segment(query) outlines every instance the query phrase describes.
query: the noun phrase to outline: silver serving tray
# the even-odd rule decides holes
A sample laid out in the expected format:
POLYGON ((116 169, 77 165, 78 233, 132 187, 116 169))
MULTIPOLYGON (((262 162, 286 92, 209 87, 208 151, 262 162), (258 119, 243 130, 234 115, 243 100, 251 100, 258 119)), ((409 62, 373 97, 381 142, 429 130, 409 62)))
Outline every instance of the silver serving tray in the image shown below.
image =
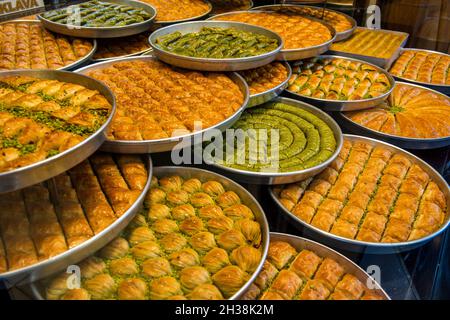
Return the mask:
MULTIPOLYGON (((341 12, 329 9, 330 8, 325 8, 326 11, 332 12, 343 16, 351 23, 352 27, 349 29, 342 32, 336 32, 336 36, 334 40, 335 42, 347 39, 349 37, 352 35, 357 26, 357 22, 351 17, 341 12)), ((323 8, 314 6, 302 5, 289 5, 284 4, 280 5, 269 5, 259 6, 250 10, 263 10, 268 11, 275 10, 273 11, 287 9, 295 10, 295 8, 307 8, 319 10, 323 10, 323 8)), ((310 17, 309 14, 305 16, 310 17)), ((326 22, 324 20, 320 20, 326 22)))
MULTIPOLYGON (((324 43, 318 45, 305 48, 289 49, 281 49, 277 56, 276 55, 276 60, 287 61, 291 61, 309 58, 319 55, 329 50, 329 48, 334 41, 336 37, 336 33, 333 27, 326 23, 321 20, 313 18, 308 16, 308 19, 316 21, 322 24, 328 28, 331 34, 332 38, 324 43)), ((230 15, 238 13, 258 13, 267 11, 268 10, 262 11, 253 10, 249 11, 238 11, 221 14, 216 15, 206 20, 214 20, 219 17, 230 15)))
MULTIPOLYGON (((409 38, 409 34, 404 32, 395 31, 391 30, 377 29, 377 31, 383 31, 383 32, 406 36, 404 40, 400 45, 398 49, 394 52, 392 56, 388 58, 382 58, 366 55, 334 50, 330 48, 327 54, 337 55, 352 58, 363 60, 378 66, 382 68, 387 68, 399 57, 401 48, 405 46, 409 38)), ((369 29, 362 27, 357 27, 357 29, 369 29)))
POLYGON ((289 64, 290 63, 284 62, 283 63, 283 64, 286 68, 288 72, 288 76, 287 79, 275 87, 271 89, 264 92, 253 95, 250 95, 250 97, 249 101, 248 108, 260 105, 265 103, 277 97, 278 96, 287 88, 289 80, 292 74, 292 69, 289 64))
MULTIPOLYGON (((217 124, 209 128, 185 135, 174 137, 161 139, 137 141, 115 140, 106 140, 104 144, 102 145, 101 150, 110 152, 121 153, 153 153, 171 151, 177 145, 181 146, 180 142, 184 142, 183 146, 187 146, 192 144, 192 142, 201 141, 202 134, 205 134, 212 129, 218 129, 222 131, 232 126, 238 119, 248 104, 249 94, 248 87, 244 79, 238 73, 231 73, 227 75, 239 86, 244 96, 244 100, 242 105, 232 116, 217 124)), ((81 74, 85 74, 91 71, 104 68, 112 65, 117 62, 138 60, 145 61, 155 60, 156 58, 152 56, 152 52, 149 55, 143 56, 112 60, 95 64, 74 71, 81 74)))
MULTIPOLYGON (((256 220, 261 225, 262 243, 262 254, 261 259, 255 271, 248 280, 229 300, 237 300, 242 296, 260 272, 266 259, 269 243, 269 226, 263 209, 250 192, 240 185, 228 178, 206 170, 191 167, 169 166, 165 166, 161 167, 155 167, 152 174, 156 177, 160 177, 168 175, 178 175, 186 179, 192 178, 194 177, 203 180, 213 179, 223 184, 224 188, 235 192, 238 194, 241 199, 243 204, 247 205, 253 212, 256 220)), ((33 283, 30 286, 31 291, 35 299, 44 300, 45 296, 46 279, 42 281, 33 283)), ((66 266, 70 264, 67 262, 66 266)))
POLYGON ((4 284, 7 288, 15 286, 24 285, 31 283, 50 276, 62 271, 70 265, 78 263, 103 247, 116 237, 131 221, 140 209, 151 183, 152 173, 153 168, 150 156, 146 155, 142 158, 146 160, 146 165, 148 174, 148 178, 145 186, 142 192, 137 199, 129 209, 109 226, 102 231, 86 241, 58 255, 46 260, 41 261, 33 265, 3 273, 0 273, 0 283, 4 284))
MULTIPOLYGON (((92 43, 93 47, 91 51, 86 55, 75 61, 69 64, 55 70, 71 70, 75 68, 85 64, 86 63, 91 59, 95 52, 97 48, 97 41, 94 39, 92 39, 92 43)), ((34 24, 38 24, 43 26, 41 27, 44 27, 41 21, 37 20, 27 20, 21 19, 23 20, 16 20, 8 21, 0 24, 6 24, 6 23, 10 24, 13 23, 17 24, 21 23, 34 24)))
POLYGON ((153 22, 156 16, 156 10, 151 6, 143 2, 131 0, 102 0, 103 2, 107 2, 125 5, 143 9, 151 14, 151 18, 145 21, 125 26, 113 27, 94 27, 74 26, 53 22, 45 18, 40 13, 37 18, 43 23, 44 27, 54 32, 70 36, 90 38, 112 38, 128 36, 143 32, 149 29, 153 22))
MULTIPOLYGON (((353 121, 343 113, 339 113, 339 114, 344 126, 354 133, 370 137, 391 143, 399 147, 409 149, 431 149, 445 147, 450 145, 450 136, 439 138, 411 138, 393 135, 374 130, 366 127, 353 121)), ((413 87, 418 87, 432 92, 448 99, 448 97, 440 92, 423 87, 414 84, 401 82, 396 83, 413 87)))
POLYGON ((325 122, 330 127, 334 134, 336 141, 336 149, 331 157, 321 164, 304 170, 289 172, 282 172, 278 173, 274 172, 259 172, 247 171, 228 167, 220 164, 214 163, 212 159, 207 158, 212 170, 216 171, 239 182, 249 184, 275 185, 292 183, 306 179, 319 173, 323 170, 337 157, 341 150, 343 143, 343 139, 341 130, 337 123, 327 114, 323 111, 313 106, 306 103, 283 97, 278 97, 272 100, 274 102, 278 102, 297 107, 307 111, 315 115, 325 122))
POLYGON ((297 228, 303 231, 305 236, 309 237, 324 244, 340 250, 356 252, 361 253, 361 252, 373 254, 395 254, 400 252, 407 251, 417 248, 423 245, 445 231, 450 224, 450 215, 448 211, 450 207, 450 190, 449 186, 443 177, 433 168, 428 164, 416 156, 406 151, 388 143, 365 137, 345 134, 344 138, 350 141, 361 141, 372 144, 374 146, 383 146, 390 150, 408 157, 412 162, 419 165, 439 187, 445 194, 447 201, 447 215, 444 223, 439 230, 423 238, 411 241, 395 243, 374 243, 345 238, 322 230, 303 221, 287 210, 278 199, 272 187, 268 190, 274 202, 278 205, 281 212, 288 216, 297 228))
MULTIPOLYGON (((441 84, 437 84, 424 82, 414 80, 403 77, 392 75, 396 80, 402 81, 406 82, 423 86, 440 92, 446 95, 450 95, 450 85, 441 84)), ((450 55, 440 52, 429 50, 420 49, 412 48, 402 48, 399 55, 406 51, 414 51, 439 54, 449 57, 450 57, 450 55)), ((395 61, 394 61, 390 64, 392 65, 387 66, 386 70, 390 70, 393 65, 394 65, 395 61)))
POLYGON ((284 233, 270 232, 270 241, 281 241, 286 242, 293 246, 299 253, 302 250, 308 250, 313 252, 323 258, 329 258, 335 260, 343 268, 345 273, 353 275, 366 286, 370 283, 373 291, 382 297, 387 300, 391 300, 389 296, 375 280, 360 267, 355 263, 340 253, 324 245, 314 241, 304 238, 284 233))
POLYGON ((199 15, 182 19, 174 20, 162 21, 158 21, 160 20, 156 19, 155 22, 157 28, 166 26, 179 23, 193 21, 201 20, 206 17, 210 14, 213 8, 212 4, 208 1, 206 0, 202 0, 207 3, 209 7, 209 10, 199 15))
MULTIPOLYGON (((383 101, 386 100, 394 88, 395 82, 392 76, 385 70, 375 65, 368 62, 359 60, 359 59, 342 56, 330 55, 322 55, 317 58, 340 58, 348 60, 355 61, 370 65, 377 69, 377 71, 386 75, 389 80, 391 87, 389 91, 380 96, 374 98, 357 100, 338 100, 322 99, 301 95, 286 89, 286 92, 292 97, 303 100, 309 103, 319 107, 326 111, 352 111, 366 109, 374 107, 378 105, 383 101)), ((294 68, 296 65, 294 63, 294 68)))
POLYGON ((106 138, 105 132, 114 115, 116 109, 115 104, 115 97, 111 91, 104 85, 100 82, 91 78, 71 72, 66 71, 44 70, 17 70, 0 72, 0 78, 10 76, 27 76, 44 79, 49 79, 78 84, 90 89, 96 90, 106 98, 112 107, 110 115, 103 125, 97 131, 80 143, 73 147, 50 158, 13 170, 0 173, 0 193, 9 192, 24 188, 43 181, 55 176, 75 166, 87 158, 93 153, 102 145, 106 138))
POLYGON ((277 34, 267 29, 248 24, 236 22, 208 21, 199 21, 197 22, 189 22, 168 26, 157 30, 150 35, 149 41, 156 57, 165 62, 172 65, 183 68, 204 71, 218 71, 222 72, 231 71, 238 71, 251 69, 263 66, 275 60, 284 43, 282 38, 277 34), (201 31, 202 27, 209 27, 232 28, 243 31, 263 35, 276 40, 279 45, 275 50, 262 54, 256 56, 240 58, 223 58, 225 59, 192 57, 176 54, 165 50, 156 44, 158 38, 174 32, 180 32, 183 34, 201 31))

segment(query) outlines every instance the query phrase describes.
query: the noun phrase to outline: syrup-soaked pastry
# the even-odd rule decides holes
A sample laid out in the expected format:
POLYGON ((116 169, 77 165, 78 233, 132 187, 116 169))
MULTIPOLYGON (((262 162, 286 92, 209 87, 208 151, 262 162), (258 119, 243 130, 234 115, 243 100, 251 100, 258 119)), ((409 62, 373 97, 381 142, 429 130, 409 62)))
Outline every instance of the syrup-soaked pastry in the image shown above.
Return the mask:
POLYGON ((296 190, 300 183, 274 188, 277 198, 287 200, 293 203, 287 209, 303 221, 329 233, 343 237, 368 242, 398 243, 420 239, 437 231, 443 224, 448 212, 445 195, 420 164, 416 164, 407 156, 382 146, 374 146, 367 142, 345 140, 343 148, 337 159, 323 172, 304 185, 301 192, 296 190), (324 179, 329 179, 328 184, 318 189, 318 183, 322 184, 324 179))
POLYGON ((278 62, 273 62, 273 63, 254 69, 239 72, 245 79, 249 87, 250 95, 256 95, 268 91, 280 85, 287 80, 288 76, 288 70, 282 63, 278 62))
MULTIPOLYGON (((230 298, 245 284, 261 263, 262 253, 262 242, 261 227, 252 211, 236 192, 227 189, 222 183, 212 180, 184 179, 179 176, 172 175, 153 180, 142 211, 136 216, 120 237, 112 241, 93 256, 80 263, 83 267, 81 288, 86 289, 89 295, 82 297, 93 299, 218 299, 230 298), (169 194, 188 195, 187 200, 182 204, 169 194), (105 279, 105 284, 99 283, 101 279, 105 279)), ((126 176, 121 179, 117 178, 117 171, 111 168, 111 159, 107 157, 95 157, 92 168, 96 170, 104 170, 104 178, 113 177, 123 187, 130 185, 126 176)), ((71 299, 57 276, 49 285, 47 299, 71 299)), ((279 257, 280 261, 287 258, 279 257)))
MULTIPOLYGON (((0 273, 23 268, 54 257, 85 242, 111 225, 134 203, 135 195, 142 192, 146 184, 147 170, 141 158, 133 156, 112 156, 108 154, 97 153, 92 157, 66 172, 52 179, 21 190, 0 195, 0 204, 3 209, 0 213, 0 273), (118 188, 123 194, 120 209, 115 208, 114 193, 118 188), (126 194, 132 194, 131 199, 127 198, 126 194)), ((118 237, 99 252, 99 256, 108 260, 121 258, 130 253, 130 245, 124 237, 118 237)), ((104 272, 105 264, 100 258, 100 263, 96 263, 90 258, 80 265, 83 278, 90 278, 94 275, 104 272)), ((138 227, 126 236, 135 244, 156 239, 152 231, 138 227)), ((88 297, 81 291, 76 291, 64 298, 68 299, 72 296, 88 297)), ((135 250, 137 255, 145 255, 141 251, 135 250)), ((139 220, 139 216, 132 221, 136 224, 139 220)), ((97 295, 89 293, 93 298, 97 295)))
POLYGON ((197 17, 208 13, 211 9, 210 5, 206 1, 200 0, 139 0, 153 6, 157 11, 156 22, 167 22, 172 21, 183 20, 197 17))
POLYGON ((243 297, 244 300, 337 300, 356 300, 360 299, 369 300, 380 300, 384 298, 374 291, 369 289, 354 276, 350 273, 346 273, 345 267, 333 259, 327 257, 323 258, 318 254, 310 250, 304 249, 298 251, 290 244, 286 242, 277 240, 270 243, 267 258, 261 271, 254 282, 245 293, 243 297), (286 251, 289 253, 282 253, 286 251))

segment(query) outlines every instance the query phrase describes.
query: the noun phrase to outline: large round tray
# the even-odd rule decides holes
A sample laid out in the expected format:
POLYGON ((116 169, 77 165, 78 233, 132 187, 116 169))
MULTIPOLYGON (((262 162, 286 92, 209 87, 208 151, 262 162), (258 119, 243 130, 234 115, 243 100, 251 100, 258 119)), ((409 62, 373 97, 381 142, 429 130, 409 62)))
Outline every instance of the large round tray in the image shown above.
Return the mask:
MULTIPOLYGON (((320 10, 324 10, 332 12, 343 16, 351 23, 352 27, 349 29, 342 32, 336 32, 336 36, 334 40, 335 42, 339 41, 344 40, 351 36, 357 26, 357 22, 351 17, 341 12, 340 12, 326 8, 317 7, 313 6, 301 5, 264 5, 266 6, 261 6, 250 9, 253 10, 264 10, 268 11, 275 10, 286 10, 294 12, 296 8, 300 9, 302 8, 306 8, 320 10)), ((299 14, 303 14, 300 11, 299 14)), ((309 15, 305 15, 309 17, 309 15)), ((325 20, 320 20, 323 21, 325 20)))
MULTIPOLYGON (((278 60, 287 61, 291 61, 309 58, 319 55, 328 51, 331 45, 335 41, 336 33, 334 28, 329 25, 321 20, 310 17, 307 18, 319 22, 328 28, 331 34, 331 39, 325 42, 318 45, 304 48, 290 49, 281 49, 276 58, 278 60)), ((238 11, 232 12, 216 15, 207 20, 214 20, 219 17, 230 15, 238 13, 259 13, 263 11, 250 10, 252 11, 238 11)))
MULTIPOLYGON (((86 63, 91 59, 95 52, 97 48, 97 42, 94 38, 92 41, 92 45, 93 45, 92 49, 88 54, 83 57, 69 64, 55 70, 71 70, 75 68, 85 64, 86 63)), ((4 22, 2 24, 6 23, 10 24, 11 23, 20 24, 18 23, 37 24, 44 26, 43 25, 40 20, 26 20, 23 19, 19 20, 15 20, 4 22)))
POLYGON ((196 22, 189 22, 168 26, 157 30, 150 35, 149 41, 156 57, 165 62, 172 65, 183 68, 204 71, 238 71, 256 68, 267 64, 273 61, 283 46, 284 42, 279 35, 267 29, 248 24, 236 22, 208 21, 200 21, 196 22), (233 28, 239 30, 266 36, 266 37, 277 40, 279 45, 275 50, 262 54, 256 56, 240 58, 226 58, 222 59, 210 58, 203 58, 186 56, 172 53, 163 49, 156 44, 157 39, 162 36, 176 32, 181 32, 182 34, 196 32, 204 27, 233 28))
POLYGON ((277 97, 278 96, 287 88, 289 80, 292 74, 292 69, 289 64, 290 63, 284 62, 283 61, 283 65, 287 68, 288 74, 287 79, 275 87, 269 90, 254 95, 250 95, 249 99, 248 108, 260 105, 265 103, 277 97))
MULTIPOLYGON (((278 199, 271 187, 269 191, 272 198, 279 208, 281 212, 288 216, 300 230, 304 231, 304 235, 309 237, 324 244, 340 250, 356 252, 361 252, 373 254, 392 254, 400 252, 407 251, 420 247, 443 232, 450 224, 450 216, 448 212, 444 223, 439 230, 423 238, 411 241, 396 243, 374 243, 345 238, 322 230, 311 225, 303 221, 287 210, 278 199)), ((450 189, 445 179, 441 177, 439 173, 428 164, 416 156, 408 152, 393 145, 373 139, 365 137, 345 134, 343 138, 353 141, 361 141, 372 144, 374 146, 382 146, 405 156, 409 158, 412 162, 420 165, 420 166, 441 189, 445 194, 447 202, 447 208, 450 208, 450 189)))
POLYGON ((306 103, 283 97, 278 97, 272 100, 272 101, 294 106, 307 111, 313 114, 321 119, 330 127, 334 134, 336 141, 336 149, 332 156, 324 162, 319 165, 304 170, 289 172, 283 172, 279 173, 273 172, 258 172, 246 171, 225 166, 220 164, 214 163, 212 159, 207 159, 212 166, 212 169, 242 183, 251 184, 260 184, 269 185, 286 184, 295 182, 309 178, 319 173, 324 169, 337 157, 341 150, 343 143, 343 139, 341 130, 337 123, 327 114, 321 110, 313 106, 306 103))
POLYGON ((143 157, 146 161, 146 166, 148 174, 148 178, 145 186, 138 198, 128 210, 108 227, 103 230, 86 241, 62 253, 47 260, 40 261, 36 264, 30 266, 0 274, 0 283, 8 287, 23 285, 31 283, 50 276, 58 272, 62 271, 70 265, 78 263, 87 257, 100 249, 116 237, 131 221, 140 209, 151 183, 152 174, 153 168, 151 159, 148 155, 143 157))
MULTIPOLYGON (((192 144, 192 142, 201 141, 204 134, 212 129, 218 129, 222 131, 233 125, 238 119, 248 104, 249 94, 248 87, 244 79, 238 73, 231 73, 227 75, 239 86, 244 96, 244 101, 241 107, 230 117, 212 127, 205 129, 186 135, 162 139, 138 141, 114 140, 106 140, 104 144, 102 145, 101 150, 110 152, 123 153, 153 153, 171 151, 176 145, 180 146, 179 142, 187 143, 187 145, 192 144)), ((132 57, 108 61, 88 66, 77 70, 77 73, 85 74, 90 71, 107 67, 117 62, 126 61, 140 60, 144 61, 155 60, 152 54, 148 56, 132 57)))
POLYGON ((100 82, 85 76, 66 71, 42 70, 18 70, 0 72, 0 77, 13 76, 27 76, 44 79, 49 79, 78 84, 97 91, 105 97, 111 105, 112 109, 109 117, 99 129, 85 140, 73 147, 57 155, 41 161, 13 170, 0 173, 0 193, 14 191, 41 182, 57 175, 75 166, 87 158, 93 153, 102 145, 106 138, 104 133, 112 119, 115 112, 115 97, 109 89, 100 82))
MULTIPOLYGON (((411 138, 393 135, 374 130, 366 127, 353 121, 343 113, 339 113, 339 117, 342 119, 343 125, 356 134, 367 136, 384 141, 391 143, 399 147, 409 149, 433 149, 438 148, 445 147, 450 145, 450 136, 446 137, 438 138, 411 138)), ((421 88, 432 92, 439 95, 449 98, 441 93, 437 91, 419 86, 411 83, 397 82, 395 83, 399 84, 421 88)))
POLYGON ((270 232, 270 241, 281 241, 286 242, 293 246, 299 253, 302 250, 308 250, 314 252, 322 258, 329 258, 334 260, 342 266, 345 272, 354 276, 365 285, 370 284, 373 291, 385 299, 390 301, 390 298, 378 283, 358 265, 340 253, 326 246, 314 241, 304 238, 288 234, 274 232, 270 232))
POLYGON ((360 60, 341 56, 331 55, 322 55, 318 57, 319 59, 328 58, 341 58, 346 60, 355 61, 362 63, 367 64, 375 68, 378 72, 386 75, 389 80, 391 87, 389 91, 377 97, 368 99, 356 100, 338 100, 322 99, 305 96, 291 91, 287 89, 285 90, 291 97, 302 100, 319 107, 326 111, 352 111, 366 109, 377 106, 379 104, 383 101, 386 100, 394 88, 395 82, 392 76, 385 70, 373 64, 360 60))
POLYGON ((153 7, 146 3, 132 0, 101 0, 104 2, 109 2, 119 4, 127 5, 143 9, 151 15, 151 18, 145 21, 125 26, 115 27, 92 27, 74 26, 53 22, 44 18, 41 14, 37 16, 43 24, 45 28, 60 34, 89 38, 111 38, 122 37, 137 34, 148 30, 156 16, 156 11, 153 7))
MULTIPOLYGON (((269 226, 264 211, 253 195, 244 188, 232 180, 228 178, 206 170, 189 167, 168 166, 166 167, 155 167, 153 170, 153 175, 157 177, 168 175, 178 175, 185 179, 193 177, 203 180, 212 179, 222 183, 226 190, 234 191, 241 199, 243 204, 247 205, 253 212, 256 220, 261 225, 262 241, 262 251, 261 260, 255 271, 247 281, 244 286, 228 299, 231 300, 235 300, 241 297, 256 278, 261 270, 267 255, 269 243, 269 226)), ((31 290, 35 298, 41 300, 45 299, 45 280, 31 284, 31 290)), ((69 265, 67 262, 65 266, 69 265)))
MULTIPOLYGON (((417 84, 440 92, 446 95, 450 95, 450 85, 438 84, 423 82, 410 79, 404 77, 392 75, 397 80, 398 80, 414 84, 417 84)), ((442 55, 450 57, 450 55, 440 52, 429 50, 420 49, 412 48, 402 48, 400 51, 400 56, 403 52, 408 51, 415 51, 420 52, 433 53, 442 55)), ((388 66, 387 70, 391 70, 390 69, 395 63, 395 62, 398 58, 392 63, 392 64, 388 66)))

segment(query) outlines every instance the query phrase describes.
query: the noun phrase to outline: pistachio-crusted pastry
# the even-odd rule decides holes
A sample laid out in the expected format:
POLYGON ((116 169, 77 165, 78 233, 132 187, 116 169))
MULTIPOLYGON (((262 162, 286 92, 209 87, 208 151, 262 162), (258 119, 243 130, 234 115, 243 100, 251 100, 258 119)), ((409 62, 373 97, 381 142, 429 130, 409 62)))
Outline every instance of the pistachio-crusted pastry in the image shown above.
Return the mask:
POLYGON ((389 79, 385 74, 378 71, 377 68, 362 62, 354 61, 343 58, 311 58, 299 62, 293 69, 293 75, 290 77, 288 90, 297 94, 314 98, 334 100, 360 100, 374 98, 384 94, 390 90, 391 86, 389 79))
POLYGON ((229 21, 236 21, 255 25, 267 28, 279 34, 284 39, 284 49, 299 49, 319 45, 331 40, 332 36, 328 28, 323 24, 317 21, 312 20, 305 16, 290 12, 270 12, 249 11, 245 12, 240 12, 232 13, 222 16, 215 17, 214 20, 229 21))
MULTIPOLYGON (((179 176, 173 175, 154 179, 142 213, 137 215, 121 236, 112 241, 95 255, 80 263, 82 276, 80 298, 87 299, 217 299, 231 298, 245 284, 261 263, 262 253, 261 247, 262 243, 261 227, 255 219, 253 211, 242 200, 236 192, 227 189, 226 185, 214 180, 201 180, 194 177, 186 180, 179 176), (183 194, 183 205, 169 194, 183 194)), ((58 276, 48 283, 47 299, 76 299, 78 295, 68 294, 69 290, 63 286, 63 276, 58 276)), ((96 166, 109 163, 109 160, 96 157, 96 166)))
POLYGON ((405 83, 397 83, 394 88, 387 101, 374 108, 367 110, 348 112, 343 114, 356 123, 373 130, 391 135, 412 138, 418 138, 427 139, 447 137, 450 136, 450 99, 446 96, 442 94, 438 94, 423 87, 412 86, 405 83))
MULTIPOLYGON (((342 150, 336 160, 324 171, 312 179, 306 181, 293 200, 294 205, 290 211, 297 217, 307 223, 324 231, 343 237, 368 242, 377 242, 394 243, 411 241, 422 238, 438 230, 442 225, 448 212, 444 193, 421 166, 413 162, 406 156, 383 146, 375 146, 368 142, 345 140, 342 150)), ((290 196, 282 191, 298 184, 283 186, 274 191, 279 200, 290 196)))
POLYGON ((139 0, 153 6, 157 11, 156 22, 167 22, 172 21, 183 20, 197 17, 208 13, 211 9, 207 2, 202 0, 139 0))
POLYGON ((389 71, 392 75, 411 80, 420 82, 444 85, 450 85, 450 56, 448 55, 437 52, 430 52, 418 50, 404 50, 392 66, 389 71))
POLYGON ((250 94, 255 95, 272 89, 286 81, 288 77, 288 70, 282 63, 278 62, 273 62, 273 63, 254 69, 239 72, 245 79, 249 86, 250 94))
MULTIPOLYGON (((119 155, 114 157, 109 154, 98 153, 67 172, 45 182, 17 191, 0 195, 0 205, 4 209, 0 211, 0 274, 12 270, 20 269, 54 257, 81 244, 102 231, 113 223, 132 205, 134 201, 124 203, 118 210, 114 204, 114 195, 109 190, 119 189, 124 195, 131 192, 140 194, 144 188, 144 184, 141 189, 131 190, 130 185, 139 189, 143 179, 147 180, 148 175, 147 170, 140 157, 136 157, 124 159, 119 155), (137 171, 121 170, 125 164, 139 169, 137 171), (102 171, 106 168, 98 163, 107 164, 108 171, 102 171)), ((119 237, 113 241, 99 253, 100 257, 107 259, 120 259, 129 253, 129 243, 123 238, 119 237)), ((91 278, 95 275, 102 273, 106 267, 105 262, 99 258, 91 258, 85 260, 80 266, 84 278, 91 278)), ((64 298, 87 298, 83 291, 73 291, 64 298)), ((141 241, 144 236, 135 235, 136 242, 141 241)))
POLYGON ((361 28, 357 28, 352 35, 352 36, 345 40, 334 43, 331 45, 330 50, 337 51, 359 54, 360 55, 371 56, 381 58, 390 58, 401 46, 407 36, 406 34, 401 34, 395 33, 389 30, 380 30, 361 28))
POLYGON ((6 70, 23 69, 60 69, 85 57, 92 51, 93 47, 92 41, 85 39, 67 37, 62 35, 55 34, 45 29, 39 22, 33 21, 22 21, 18 22, 11 22, 0 24, 0 71, 6 70))
POLYGON ((173 68, 161 62, 154 60, 135 60, 114 63, 113 65, 87 72, 87 75, 103 82, 114 92, 117 102, 117 112, 112 122, 108 138, 115 140, 151 140, 167 138, 177 135, 181 135, 198 130, 198 123, 205 129, 211 127, 230 117, 241 107, 244 100, 243 94, 237 85, 227 75, 218 73, 203 73, 173 68))
POLYGON ((80 85, 53 80, 42 79, 25 76, 2 76, 0 82, 0 173, 29 165, 52 157, 77 145, 96 132, 107 120, 112 109, 106 98, 97 91, 88 89, 80 85))
POLYGON ((290 243, 283 241, 272 241, 270 244, 267 259, 261 272, 250 288, 243 296, 243 300, 327 300, 349 300, 368 299, 379 300, 384 299, 373 290, 369 289, 354 276, 345 272, 345 268, 338 262, 330 258, 324 258, 312 251, 304 249, 297 251, 290 243))

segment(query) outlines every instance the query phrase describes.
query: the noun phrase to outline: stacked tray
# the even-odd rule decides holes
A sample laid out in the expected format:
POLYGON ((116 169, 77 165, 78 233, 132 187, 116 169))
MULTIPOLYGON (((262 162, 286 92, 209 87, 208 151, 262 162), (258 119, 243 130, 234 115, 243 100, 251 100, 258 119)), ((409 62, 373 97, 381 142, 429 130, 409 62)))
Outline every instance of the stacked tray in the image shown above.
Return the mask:
POLYGON ((1 114, 3 119, 2 150, 1 178, 0 192, 14 191, 48 179, 69 169, 84 160, 100 147, 105 140, 104 132, 111 121, 115 111, 115 99, 111 91, 99 82, 85 76, 65 71, 37 70, 35 71, 10 71, 0 72, 2 110, 1 114))
POLYGON ((267 259, 260 274, 243 297, 244 301, 257 299, 262 300, 391 300, 378 283, 354 262, 337 252, 319 243, 303 238, 291 235, 271 232, 270 237, 270 242, 267 259))
POLYGON ((329 49, 329 54, 338 55, 363 60, 376 65, 382 68, 388 68, 392 63, 399 56, 401 48, 405 46, 409 36, 407 33, 383 29, 375 30, 361 27, 357 27, 351 37, 343 41, 333 44, 329 49), (381 53, 370 51, 378 49, 383 51, 381 53), (372 39, 369 42, 366 38, 372 39), (373 46, 373 42, 378 45, 373 46), (391 42, 390 38, 394 39, 391 42))
POLYGON ((0 47, 1 56, 0 71, 19 69, 43 69, 70 70, 87 62, 93 55, 97 47, 97 40, 93 40, 67 37, 55 34, 44 29, 40 21, 34 20, 13 20, 15 21, 5 22, 0 24, 0 47))
POLYGON ((151 159, 147 156, 113 156, 109 154, 97 153, 76 167, 45 182, 11 193, 0 194, 0 202, 3 209, 0 219, 0 257, 0 280, 7 286, 21 285, 41 279, 64 269, 68 265, 77 263, 102 247, 119 234, 128 224, 140 208, 151 182, 152 168, 151 159))
POLYGON ((277 60, 292 61, 316 56, 327 51, 332 43, 335 39, 336 35, 335 29, 321 20, 310 17, 305 17, 300 15, 263 11, 265 10, 257 11, 239 11, 216 15, 207 20, 228 21, 233 21, 253 24, 270 30, 279 34, 283 38, 285 46, 277 56, 277 60), (290 20, 294 21, 289 23, 309 24, 308 26, 295 29, 286 29, 283 23, 290 20), (297 39, 305 29, 307 31, 303 35, 303 39, 297 39))
POLYGON ((400 51, 400 56, 388 67, 389 71, 396 79, 427 87, 438 91, 448 95, 450 94, 450 79, 448 79, 448 72, 450 61, 450 55, 439 52, 428 50, 409 48, 405 48, 400 51))
MULTIPOLYGON (((44 27, 54 32, 66 35, 90 38, 112 38, 129 36, 143 32, 148 30, 156 16, 156 10, 151 6, 142 2, 131 0, 104 0, 100 1, 94 0, 82 4, 74 5, 64 9, 59 9, 38 15, 39 20, 43 23, 44 27), (102 21, 98 22, 99 26, 85 26, 86 21, 78 21, 79 17, 75 15, 76 9, 81 8, 79 11, 82 18, 96 12, 98 13, 99 9, 87 7, 91 4, 104 7, 99 10, 108 11, 104 4, 123 6, 128 8, 132 7, 132 10, 127 10, 126 12, 139 10, 139 14, 142 21, 133 22, 133 21, 122 23, 122 19, 116 26, 104 26, 102 21), (58 22, 65 17, 67 21, 58 22), (145 17, 140 13, 145 12, 145 17)), ((106 19, 110 19, 117 16, 118 9, 114 9, 116 13, 109 12, 106 19)), ((87 20, 88 23, 92 21, 87 20)))
MULTIPOLYGON (((144 97, 141 107, 150 102, 157 104, 154 99, 161 91, 157 89, 150 77, 151 73, 160 72, 159 81, 165 75, 180 76, 188 82, 194 81, 197 76, 208 81, 212 87, 216 80, 229 87, 234 92, 232 97, 223 90, 218 92, 214 90, 214 95, 223 97, 221 102, 213 108, 222 108, 229 115, 224 120, 221 114, 220 119, 216 120, 219 116, 216 111, 209 109, 203 111, 202 117, 211 116, 211 121, 207 124, 208 128, 186 134, 187 129, 179 119, 170 114, 171 119, 148 120, 141 126, 142 130, 132 123, 138 119, 133 117, 114 119, 111 127, 112 133, 108 133, 108 139, 102 146, 102 150, 121 153, 149 153, 169 151, 176 145, 180 146, 180 142, 189 143, 209 130, 215 129, 224 130, 233 124, 244 110, 248 102, 248 88, 241 76, 235 73, 229 74, 206 74, 202 75, 184 70, 176 70, 158 61, 153 57, 132 57, 104 62, 83 68, 76 72, 90 76, 101 81, 106 81, 108 86, 112 86, 118 100, 118 109, 126 109, 133 108, 137 110, 131 94, 140 94, 144 89, 136 87, 132 90, 128 87, 118 87, 124 84, 124 79, 131 83, 135 81, 128 77, 135 77, 140 79, 139 85, 144 86, 142 78, 149 83, 145 90, 154 97, 144 97), (103 70, 110 70, 116 73, 112 76, 103 70), (115 65, 120 67, 121 72, 116 69, 115 65), (121 81, 117 86, 114 81, 121 81), (142 73, 145 68, 150 71, 142 73), (169 131, 163 131, 166 126, 169 131), (134 137, 140 137, 139 141, 134 137), (171 137, 174 133, 178 134, 171 137)), ((180 93, 173 91, 172 95, 163 94, 163 97, 171 98, 180 93)), ((143 115, 143 111, 137 111, 133 114, 138 116, 143 115)), ((194 120, 205 120, 200 116, 194 120)), ((187 110, 191 115, 194 109, 187 110)), ((173 81, 168 77, 166 81, 173 81)), ((213 95, 211 89, 208 94, 213 95)), ((182 89, 176 87, 172 90, 182 89)), ((207 91, 203 87, 201 91, 207 91)), ((162 102, 167 104, 167 100, 162 102)))
POLYGON ((345 135, 345 142, 339 157, 317 177, 286 186, 271 189, 271 196, 279 206, 282 212, 288 216, 309 235, 325 244, 344 250, 380 254, 394 253, 413 249, 423 245, 444 231, 450 223, 450 189, 447 183, 431 166, 412 154, 392 145, 365 137, 345 135))
POLYGON ((31 285, 37 299, 102 299, 106 298, 121 299, 236 299, 243 294, 262 268, 268 250, 269 238, 268 224, 262 208, 248 191, 228 178, 201 169, 180 167, 156 167, 154 171, 154 181, 146 199, 146 210, 136 217, 122 236, 116 239, 97 253, 95 258, 91 257, 80 264, 82 282, 81 289, 67 290, 66 274, 31 285), (107 268, 104 263, 103 259, 109 259, 107 268), (141 265, 141 269, 136 269, 136 262, 141 265), (144 282, 142 278, 147 279, 148 285, 144 282), (116 284, 111 287, 111 280, 116 284))
POLYGON ((356 21, 351 17, 341 12, 335 11, 330 9, 311 6, 297 5, 269 5, 256 7, 251 10, 281 11, 296 13, 301 15, 305 15, 322 20, 326 23, 332 26, 336 31, 336 36, 334 41, 339 41, 344 40, 351 36, 357 26, 356 21))

